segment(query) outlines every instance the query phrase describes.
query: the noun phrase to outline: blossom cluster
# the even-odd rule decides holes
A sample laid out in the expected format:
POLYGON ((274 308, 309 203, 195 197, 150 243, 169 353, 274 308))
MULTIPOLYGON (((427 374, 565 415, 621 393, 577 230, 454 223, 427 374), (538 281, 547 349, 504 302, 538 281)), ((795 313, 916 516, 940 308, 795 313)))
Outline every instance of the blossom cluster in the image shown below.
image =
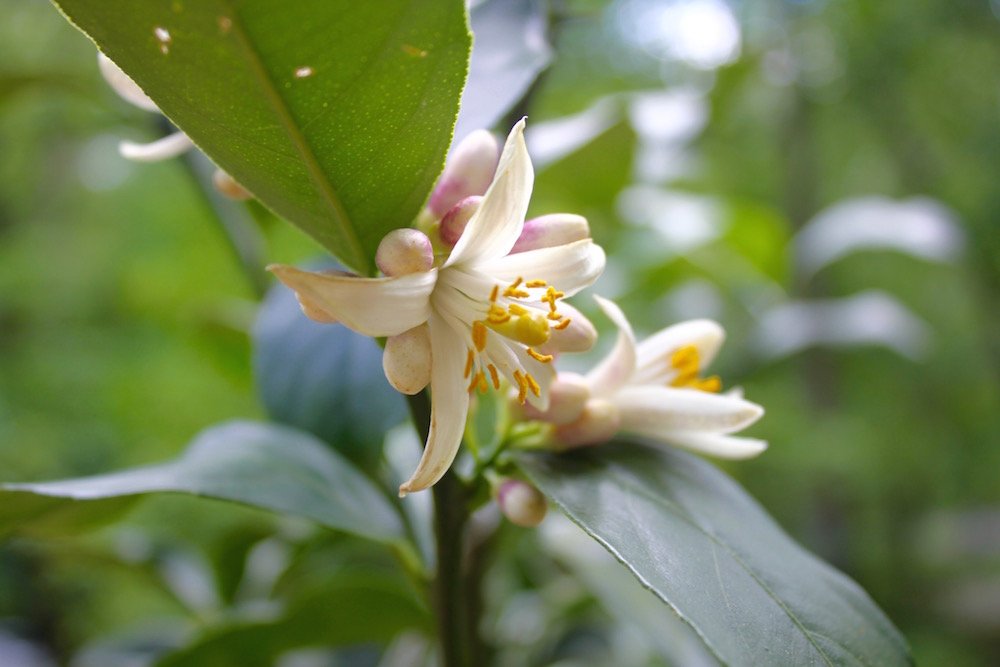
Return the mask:
MULTIPOLYGON (((475 132, 457 146, 414 228, 399 229, 384 237, 375 257, 381 277, 364 277, 338 272, 307 272, 285 264, 268 268, 295 293, 306 316, 321 322, 338 322, 363 335, 386 338, 383 365, 387 379, 398 390, 411 395, 431 387, 431 426, 422 458, 412 476, 399 487, 400 495, 428 488, 443 476, 459 452, 472 394, 491 390, 508 391, 524 418, 545 422, 551 448, 563 449, 603 443, 621 431, 720 457, 745 458, 765 450, 765 442, 731 435, 757 420, 764 410, 732 391, 722 394, 720 378, 702 374, 721 346, 724 332, 714 321, 698 320, 671 326, 639 344, 621 310, 613 302, 597 297, 599 305, 620 330, 614 351, 586 375, 557 372, 553 365, 558 354, 589 350, 597 338, 596 330, 583 314, 564 301, 595 282, 605 266, 605 252, 592 240, 586 219, 564 212, 525 220, 533 185, 533 170, 524 139, 524 119, 511 130, 502 151, 488 131, 475 132)), ((517 483, 498 484, 497 503, 522 524, 540 521, 536 498, 517 483)))

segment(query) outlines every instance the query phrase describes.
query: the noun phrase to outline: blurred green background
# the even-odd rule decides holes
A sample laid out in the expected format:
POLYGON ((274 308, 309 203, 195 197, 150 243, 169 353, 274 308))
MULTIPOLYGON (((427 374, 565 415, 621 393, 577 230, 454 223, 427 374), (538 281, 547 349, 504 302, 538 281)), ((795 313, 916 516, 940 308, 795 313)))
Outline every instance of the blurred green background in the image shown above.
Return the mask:
MULTIPOLYGON (((908 637, 919 665, 1000 665, 1000 162, 1000 3, 983 0, 867 1, 616 0, 552 2, 538 36, 552 41, 552 62, 515 111, 529 113, 529 144, 537 168, 533 213, 563 210, 585 214, 611 259, 596 292, 617 299, 642 333, 690 317, 713 317, 725 325, 730 338, 714 370, 768 410, 751 434, 772 443, 759 460, 726 466, 797 540, 859 581, 908 637)), ((241 208, 211 200, 195 160, 136 165, 118 157, 117 141, 158 137, 157 119, 120 101, 98 75, 93 47, 44 0, 0 0, 0 478, 15 481, 84 475, 163 459, 179 451, 197 431, 224 418, 264 416, 253 385, 249 336, 259 295, 232 252, 216 213, 245 215, 241 208)), ((214 603, 189 599, 163 572, 163 553, 224 563, 223 546, 303 530, 249 510, 179 499, 148 500, 111 534, 52 541, 13 541, 0 548, 0 648, 69 664, 100 664, 94 646, 140 619, 196 617, 214 603), (129 566, 137 543, 150 570, 129 566)), ((295 229, 258 214, 262 261, 303 261, 319 251, 295 229)), ((608 330, 585 295, 577 304, 608 330)))

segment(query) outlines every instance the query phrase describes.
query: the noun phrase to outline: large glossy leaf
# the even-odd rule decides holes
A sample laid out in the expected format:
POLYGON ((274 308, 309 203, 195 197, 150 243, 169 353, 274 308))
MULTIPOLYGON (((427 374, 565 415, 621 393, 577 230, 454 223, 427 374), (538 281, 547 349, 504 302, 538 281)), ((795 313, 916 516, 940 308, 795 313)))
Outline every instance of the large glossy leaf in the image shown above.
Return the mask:
POLYGON ((382 370, 382 350, 372 338, 359 335, 340 325, 322 324, 312 321, 303 314, 292 291, 281 284, 271 289, 262 305, 252 334, 254 367, 257 387, 263 402, 272 418, 315 434, 363 467, 370 468, 379 460, 385 432, 405 418, 406 408, 402 396, 389 385, 382 370))
POLYGON ((910 665, 907 645, 888 619, 857 584, 804 550, 788 537, 744 490, 708 462, 683 452, 654 450, 634 443, 621 443, 563 456, 524 456, 519 460, 527 475, 570 517, 636 575, 640 581, 688 622, 721 661, 729 665, 910 665))
POLYGON ((180 458, 167 463, 89 477, 57 481, 0 485, 0 534, 40 522, 49 522, 54 513, 68 528, 119 509, 127 498, 154 493, 181 493, 232 501, 263 509, 309 518, 327 527, 385 542, 398 540, 402 533, 401 520, 384 495, 351 464, 311 436, 289 428, 250 422, 231 422, 204 431, 180 458))
POLYGON ((419 210, 443 164, 467 67, 470 40, 463 0, 298 0, 289 3, 264 0, 54 0, 67 16, 140 85, 170 119, 193 138, 196 144, 273 210, 302 228, 352 268, 367 273, 379 240, 390 229, 408 225, 419 210))

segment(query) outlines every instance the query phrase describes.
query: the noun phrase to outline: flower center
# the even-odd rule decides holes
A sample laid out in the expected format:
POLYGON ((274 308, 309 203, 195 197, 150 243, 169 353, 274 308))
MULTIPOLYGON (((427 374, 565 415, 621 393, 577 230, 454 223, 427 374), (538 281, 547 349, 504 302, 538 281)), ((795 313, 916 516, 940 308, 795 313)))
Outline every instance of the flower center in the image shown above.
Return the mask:
MULTIPOLYGON (((565 295, 542 280, 527 280, 520 277, 501 290, 501 285, 493 285, 485 318, 472 322, 472 339, 474 348, 469 349, 463 377, 470 380, 468 390, 484 393, 491 383, 496 390, 500 387, 499 372, 493 362, 480 360, 480 355, 486 352, 488 335, 492 331, 506 340, 509 348, 511 342, 519 344, 524 353, 540 363, 551 363, 553 355, 543 354, 534 349, 548 341, 553 330, 561 330, 569 326, 571 320, 558 312, 557 301, 565 295)), ((507 369, 518 388, 518 399, 521 404, 525 403, 529 392, 536 397, 541 397, 541 388, 536 379, 519 364, 517 368, 507 369)))
POLYGON ((696 346, 688 345, 677 349, 670 357, 670 365, 677 371, 677 375, 668 384, 673 387, 694 389, 714 393, 721 391, 722 385, 721 379, 716 375, 703 378, 699 377, 700 369, 700 355, 696 346))

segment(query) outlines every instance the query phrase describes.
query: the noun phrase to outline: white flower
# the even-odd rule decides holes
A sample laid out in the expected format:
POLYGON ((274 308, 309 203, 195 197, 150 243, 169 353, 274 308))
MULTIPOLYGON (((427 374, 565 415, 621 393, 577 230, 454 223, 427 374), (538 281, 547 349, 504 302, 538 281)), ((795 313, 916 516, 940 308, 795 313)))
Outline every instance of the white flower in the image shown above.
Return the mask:
POLYGON ((729 435, 750 425, 763 415, 763 409, 733 392, 721 395, 721 381, 717 376, 701 377, 702 369, 712 361, 722 344, 725 335, 720 325, 708 320, 692 320, 666 328, 637 345, 631 326, 616 304, 596 296, 601 307, 619 329, 619 335, 613 351, 584 377, 562 372, 552 388, 552 401, 548 410, 532 415, 555 424, 554 437, 561 447, 589 445, 607 441, 619 430, 666 444, 685 448, 722 458, 741 459, 756 456, 766 449, 767 443, 761 440, 729 435))
POLYGON ((295 290, 306 315, 323 322, 337 321, 362 334, 388 338, 383 365, 390 383, 409 394, 422 390, 429 380, 432 402, 430 432, 423 456, 411 478, 400 487, 400 494, 426 489, 440 479, 455 458, 464 432, 471 392, 499 389, 502 376, 517 390, 519 400, 545 411, 548 402, 547 389, 556 374, 551 366, 552 352, 579 347, 580 330, 570 326, 576 313, 560 301, 593 283, 605 266, 604 252, 588 238, 510 254, 521 233, 533 183, 533 169, 523 139, 524 120, 511 129, 491 184, 451 252, 435 265, 414 230, 390 234, 383 243, 399 246, 379 250, 387 277, 367 278, 335 273, 312 273, 281 265, 269 267, 283 283, 295 290))

